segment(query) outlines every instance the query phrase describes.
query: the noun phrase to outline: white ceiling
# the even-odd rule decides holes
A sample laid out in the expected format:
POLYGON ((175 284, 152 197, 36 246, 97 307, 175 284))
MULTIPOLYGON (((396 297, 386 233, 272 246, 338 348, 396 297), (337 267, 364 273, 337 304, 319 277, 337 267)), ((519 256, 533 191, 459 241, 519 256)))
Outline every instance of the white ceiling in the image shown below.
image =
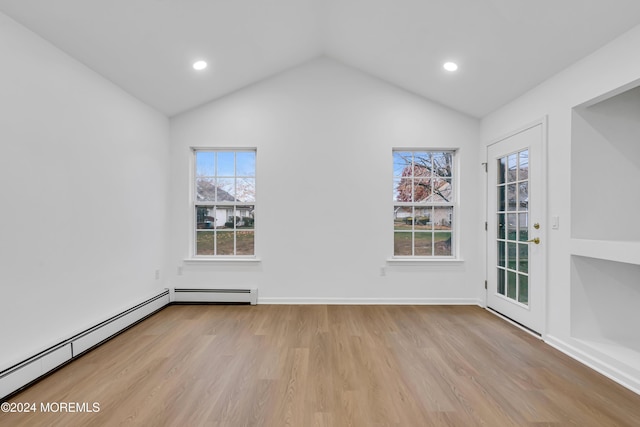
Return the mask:
POLYGON ((101 0, 0 0, 0 10, 143 101, 171 117, 321 55, 327 55, 398 86, 475 117, 482 117, 628 30, 640 22, 640 0, 630 0, 101 0), (190 66, 197 59, 206 59, 211 65, 206 71, 197 73, 190 66), (441 64, 447 60, 459 62, 460 70, 454 74, 444 72, 441 64))

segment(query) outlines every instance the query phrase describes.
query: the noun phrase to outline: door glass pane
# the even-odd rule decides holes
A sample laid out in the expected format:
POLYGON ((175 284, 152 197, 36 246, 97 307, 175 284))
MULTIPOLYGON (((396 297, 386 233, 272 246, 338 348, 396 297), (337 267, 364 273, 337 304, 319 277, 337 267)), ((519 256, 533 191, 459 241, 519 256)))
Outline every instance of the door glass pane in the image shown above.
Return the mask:
POLYGON ((498 211, 505 211, 506 209, 506 198, 505 191, 506 187, 504 186, 499 186, 498 189, 498 211))
POLYGON ((514 270, 517 268, 517 260, 516 243, 511 242, 507 242, 507 267, 514 270))
POLYGON ((497 271, 497 292, 502 295, 505 295, 505 288, 506 290, 505 283, 505 270, 498 268, 497 271))
POLYGON ((528 213, 522 213, 518 214, 518 227, 519 239, 520 241, 524 241, 528 240, 528 213))
POLYGON ((526 273, 528 272, 528 248, 529 250, 528 244, 519 244, 518 247, 519 247, 518 262, 518 271, 526 273))
POLYGON ((510 211, 516 211, 517 209, 517 198, 516 189, 517 185, 515 184, 508 184, 507 187, 506 195, 507 201, 507 210, 510 211))
POLYGON ((507 271, 507 297, 509 298, 516 299, 517 279, 516 273, 511 271, 507 271))
POLYGON ((525 275, 519 275, 518 297, 518 301, 524 304, 528 305, 528 277, 525 275))
POLYGON ((519 163, 518 180, 522 181, 523 180, 528 180, 529 165, 528 150, 524 150, 519 153, 519 163))
POLYGON ((526 242, 529 238, 529 184, 528 180, 529 168, 528 149, 509 155, 498 160, 498 166, 496 187, 497 203, 497 234, 496 239, 497 261, 497 292, 509 298, 524 304, 528 304, 529 296, 528 282, 529 262, 529 246, 526 242))
POLYGON ((512 154, 508 156, 507 177, 507 181, 509 182, 513 182, 517 180, 517 162, 518 158, 517 154, 512 154))
POLYGON ((497 258, 497 262, 498 266, 502 267, 506 267, 505 245, 505 243, 501 241, 498 241, 497 244, 498 248, 497 253, 498 254, 497 258))
POLYGON ((506 157, 498 160, 498 171, 497 176, 498 174, 498 184, 503 184, 507 181, 505 181, 506 171, 506 157))
POLYGON ((518 210, 522 211, 523 210, 527 210, 528 206, 528 198, 529 200, 528 191, 528 182, 522 182, 519 184, 518 203, 518 210))
POLYGON ((506 228, 505 219, 505 215, 503 214, 498 214, 498 222, 497 226, 498 236, 499 239, 505 239, 506 228))

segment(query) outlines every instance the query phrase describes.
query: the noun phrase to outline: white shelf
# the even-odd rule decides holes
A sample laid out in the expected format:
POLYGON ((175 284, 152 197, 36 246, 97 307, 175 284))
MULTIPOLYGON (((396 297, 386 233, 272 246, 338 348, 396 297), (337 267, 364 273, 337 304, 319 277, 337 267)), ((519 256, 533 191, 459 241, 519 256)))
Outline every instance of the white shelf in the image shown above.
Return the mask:
POLYGON ((612 261, 640 265, 640 242, 634 241, 615 241, 599 240, 577 239, 571 239, 570 250, 572 255, 575 255, 612 261))

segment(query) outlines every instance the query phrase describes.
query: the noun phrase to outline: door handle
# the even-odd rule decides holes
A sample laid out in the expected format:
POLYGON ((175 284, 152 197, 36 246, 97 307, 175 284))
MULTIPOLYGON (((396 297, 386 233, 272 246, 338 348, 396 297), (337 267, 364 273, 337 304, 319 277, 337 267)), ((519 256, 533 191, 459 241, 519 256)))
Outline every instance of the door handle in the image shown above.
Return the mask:
POLYGON ((533 238, 535 239, 527 240, 527 242, 532 242, 537 245, 540 243, 540 239, 537 237, 533 238))

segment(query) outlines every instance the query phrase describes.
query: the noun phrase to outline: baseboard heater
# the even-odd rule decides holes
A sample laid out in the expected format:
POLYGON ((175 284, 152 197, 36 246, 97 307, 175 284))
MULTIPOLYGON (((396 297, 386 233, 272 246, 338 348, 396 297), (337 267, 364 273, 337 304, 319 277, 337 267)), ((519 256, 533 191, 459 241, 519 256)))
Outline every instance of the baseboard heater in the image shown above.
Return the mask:
POLYGON ((138 304, 39 353, 19 363, 0 372, 0 402, 4 401, 43 377, 66 364, 90 350, 115 336, 163 308, 170 303, 170 294, 168 289, 138 304))
POLYGON ((193 303, 200 304, 204 303, 219 304, 246 304, 257 305, 257 288, 245 289, 211 289, 189 288, 174 288, 174 303, 193 303))

